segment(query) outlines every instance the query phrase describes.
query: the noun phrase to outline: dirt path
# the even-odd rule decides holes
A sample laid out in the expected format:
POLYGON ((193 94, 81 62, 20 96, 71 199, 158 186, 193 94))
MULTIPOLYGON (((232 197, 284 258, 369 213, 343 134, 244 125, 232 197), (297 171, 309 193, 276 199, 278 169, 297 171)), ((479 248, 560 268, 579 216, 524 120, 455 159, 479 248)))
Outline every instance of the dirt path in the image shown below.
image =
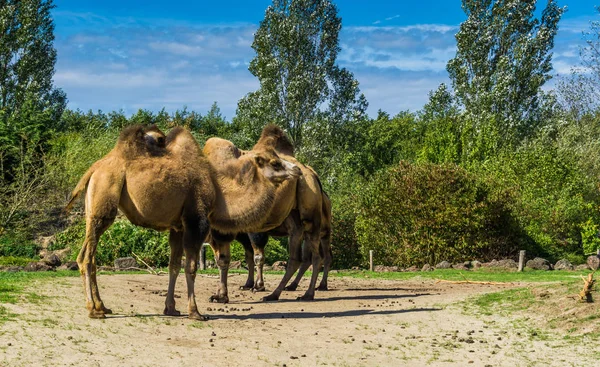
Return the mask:
MULTIPOLYGON (((563 345, 559 337, 539 341, 513 328, 510 320, 464 314, 459 302, 479 293, 501 290, 504 286, 460 285, 427 281, 399 281, 332 278, 330 284, 331 291, 318 293, 315 302, 295 302, 295 297, 302 294, 307 281, 302 282, 297 292, 284 292, 280 302, 264 304, 258 300, 267 293, 256 294, 235 290, 245 279, 245 275, 231 276, 230 305, 212 304, 206 302, 217 284, 217 279, 199 276, 196 288, 200 310, 212 318, 206 322, 162 316, 167 277, 148 275, 99 275, 102 299, 116 314, 104 320, 88 320, 80 279, 62 278, 35 282, 29 289, 42 297, 27 304, 3 305, 18 316, 0 326, 0 366, 220 366, 400 366, 404 365, 457 366, 523 366, 544 364, 554 366, 594 364, 579 357, 586 346, 563 345)), ((180 275, 176 293, 182 297, 185 289, 184 277, 180 275)), ((267 286, 273 288, 279 277, 268 275, 267 286)), ((177 298, 179 310, 186 312, 184 298, 177 298)))

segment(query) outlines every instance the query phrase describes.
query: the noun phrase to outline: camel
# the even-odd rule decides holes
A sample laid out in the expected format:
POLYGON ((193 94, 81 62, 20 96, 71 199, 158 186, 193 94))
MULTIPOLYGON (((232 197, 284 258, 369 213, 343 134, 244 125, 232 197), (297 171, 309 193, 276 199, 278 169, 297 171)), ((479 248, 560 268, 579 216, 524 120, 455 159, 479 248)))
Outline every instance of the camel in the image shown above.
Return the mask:
MULTIPOLYGON (((211 219, 211 242, 220 272, 221 281, 216 293, 209 300, 219 302, 228 302, 227 287, 227 275, 230 258, 230 242, 240 233, 245 232, 254 234, 273 230, 283 225, 290 240, 290 253, 287 270, 280 284, 271 295, 264 297, 264 301, 277 300, 288 281, 299 267, 302 261, 302 243, 304 239, 306 251, 312 254, 312 264, 314 269, 318 269, 321 262, 319 247, 321 236, 322 190, 318 178, 310 168, 299 163, 293 156, 293 147, 283 130, 274 125, 268 125, 264 128, 259 140, 250 152, 267 148, 274 149, 283 160, 290 162, 299 168, 302 172, 301 178, 296 182, 283 183, 278 189, 273 210, 266 219, 262 226, 256 227, 252 230, 245 231, 235 226, 226 226, 211 219)), ((249 153, 232 148, 233 144, 222 139, 214 140, 210 138, 202 151, 215 170, 231 161, 238 159, 249 153)), ((300 299, 307 300, 313 300, 318 272, 313 272, 308 290, 300 299)), ((264 263, 264 256, 260 249, 255 248, 254 262, 258 265, 259 279, 262 279, 262 267, 264 263)))
MULTIPOLYGON (((253 234, 240 233, 236 236, 236 240, 241 243, 245 251, 245 258, 249 271, 246 283, 239 288, 243 290, 264 291, 263 266, 264 262, 258 265, 256 282, 254 279, 254 272, 255 268, 254 253, 262 257, 264 253, 264 249, 268 241, 269 236, 278 237, 287 237, 290 231, 284 224, 276 228, 265 233, 253 234)), ((323 258, 323 277, 319 285, 315 290, 328 291, 327 279, 332 260, 331 243, 331 202, 326 193, 322 190, 321 235, 319 251, 323 258)), ((312 264, 311 255, 307 246, 303 246, 302 264, 294 281, 284 288, 285 290, 292 291, 296 290, 298 285, 304 274, 312 264)), ((292 220, 286 223, 297 226, 302 224, 292 220)), ((307 167, 316 175, 312 167, 308 166, 307 167)))
POLYGON ((90 318, 102 318, 113 312, 105 307, 100 297, 96 277, 96 264, 95 255, 97 243, 101 235, 113 223, 119 208, 133 224, 161 231, 170 230, 169 242, 171 249, 169 268, 169 283, 164 312, 167 315, 180 315, 175 307, 174 292, 175 282, 181 268, 181 258, 184 251, 186 255, 185 271, 188 295, 188 309, 190 319, 206 320, 198 311, 195 299, 194 286, 200 247, 209 232, 209 220, 235 225, 244 230, 253 230, 272 209, 278 186, 287 181, 295 182, 301 173, 297 166, 279 158, 273 149, 266 148, 246 155, 237 160, 228 162, 217 173, 203 156, 199 146, 189 131, 177 126, 166 136, 154 126, 135 125, 123 129, 113 150, 92 165, 79 181, 66 208, 70 209, 78 197, 85 192, 86 233, 83 245, 77 259, 84 284, 86 303, 90 318), (240 196, 248 199, 239 202, 240 196))

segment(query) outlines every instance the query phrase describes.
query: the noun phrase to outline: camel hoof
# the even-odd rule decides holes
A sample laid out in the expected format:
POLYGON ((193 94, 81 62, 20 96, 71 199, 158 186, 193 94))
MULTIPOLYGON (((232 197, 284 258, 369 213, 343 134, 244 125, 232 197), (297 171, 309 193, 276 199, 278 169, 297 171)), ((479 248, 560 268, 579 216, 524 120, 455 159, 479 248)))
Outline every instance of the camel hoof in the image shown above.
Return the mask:
POLYGON ((264 302, 275 301, 279 300, 279 296, 274 294, 271 294, 271 295, 263 297, 262 300, 264 302))
POLYGON ((111 314, 113 313, 112 310, 107 308, 103 306, 102 308, 105 315, 106 314, 111 314))
POLYGON ((179 316, 181 315, 180 311, 176 310, 177 309, 170 310, 166 308, 165 307, 163 314, 167 316, 179 316))
POLYGON ((102 311, 93 310, 89 312, 89 318, 96 319, 102 319, 106 318, 105 313, 102 311))
POLYGON ((245 286, 240 286, 239 290, 249 291, 250 290, 254 290, 253 286, 243 285, 245 286))
POLYGON ((296 284, 291 284, 287 286, 284 289, 284 290, 289 291, 296 291, 298 285, 296 284))
POLYGON ((199 321, 205 321, 209 320, 209 317, 207 316, 201 315, 200 313, 196 312, 189 314, 188 318, 191 319, 199 321))
POLYGON ((308 295, 306 294, 300 297, 297 297, 297 300, 306 301, 310 301, 314 300, 314 295, 308 295))
POLYGON ((259 287, 253 288, 253 293, 260 292, 262 292, 266 290, 267 289, 263 286, 259 287))
POLYGON ((214 303, 228 303, 229 301, 228 297, 227 295, 223 296, 216 295, 212 295, 209 299, 209 302, 214 303))
POLYGON ((321 286, 320 284, 320 286, 316 288, 316 290, 321 291, 327 291, 329 290, 327 286, 328 285, 321 286))

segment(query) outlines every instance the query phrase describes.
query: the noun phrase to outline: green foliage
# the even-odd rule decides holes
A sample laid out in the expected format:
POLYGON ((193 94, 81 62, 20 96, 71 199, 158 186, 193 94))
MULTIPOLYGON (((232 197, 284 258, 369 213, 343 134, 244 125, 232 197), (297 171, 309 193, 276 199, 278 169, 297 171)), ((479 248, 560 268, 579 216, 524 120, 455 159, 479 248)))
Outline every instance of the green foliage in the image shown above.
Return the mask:
POLYGON ((546 123, 539 116, 542 98, 541 87, 550 78, 552 49, 559 21, 565 9, 559 8, 554 0, 550 0, 542 12, 540 20, 534 17, 536 0, 513 1, 493 0, 462 0, 462 6, 468 18, 462 23, 456 36, 457 44, 457 54, 448 64, 447 68, 459 103, 463 106, 468 117, 465 122, 473 131, 471 138, 478 137, 481 130, 488 130, 496 139, 495 145, 509 147, 532 135, 540 125, 546 123))
POLYGON ((0 256, 0 266, 5 266, 9 265, 16 266, 24 266, 31 262, 37 261, 36 260, 36 259, 24 257, 6 256, 0 256))
POLYGON ((581 232, 583 251, 585 255, 595 254, 598 249, 600 249, 599 225, 594 223, 590 218, 581 226, 581 232))
POLYGON ((7 257, 13 257, 36 258, 38 257, 38 254, 41 249, 38 245, 29 240, 23 235, 16 233, 8 233, 0 236, 0 256, 7 257))
POLYGON ((401 266, 431 264, 444 260, 453 262, 475 259, 489 259, 499 254, 512 254, 515 250, 515 236, 518 230, 513 224, 509 209, 511 195, 492 194, 493 182, 484 182, 461 168, 453 165, 411 164, 402 161, 399 165, 378 173, 363 191, 359 206, 359 213, 355 227, 363 258, 367 257, 369 250, 373 250, 377 263, 397 265, 401 266))
MULTIPOLYGON (((116 258, 131 256, 134 253, 151 266, 168 266, 170 251, 168 240, 168 234, 164 232, 160 232, 135 226, 127 221, 121 220, 117 220, 102 236, 98 244, 96 257, 98 265, 106 265, 111 266, 116 258)), ((81 248, 85 234, 85 222, 82 220, 76 224, 68 227, 66 230, 56 235, 55 249, 69 247, 72 249, 71 254, 72 260, 76 259, 81 248)))
POLYGON ((252 47, 256 52, 256 56, 251 62, 248 70, 260 80, 260 89, 245 96, 238 104, 236 123, 249 133, 247 140, 255 142, 262 127, 267 123, 276 123, 287 130, 297 149, 302 149, 304 129, 307 123, 325 111, 331 124, 340 124, 364 115, 367 104, 364 96, 359 94, 358 83, 349 71, 334 65, 339 51, 338 38, 342 20, 337 16, 337 8, 328 0, 274 0, 272 5, 268 7, 256 33, 252 47))

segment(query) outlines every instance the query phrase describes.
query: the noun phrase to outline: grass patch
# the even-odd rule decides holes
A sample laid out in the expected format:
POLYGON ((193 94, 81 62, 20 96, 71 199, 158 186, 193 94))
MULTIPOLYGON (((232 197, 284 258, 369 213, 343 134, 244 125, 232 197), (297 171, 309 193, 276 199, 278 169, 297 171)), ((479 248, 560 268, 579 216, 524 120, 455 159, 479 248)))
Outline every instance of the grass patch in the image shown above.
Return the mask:
POLYGON ((25 257, 5 256, 0 256, 0 266, 26 266, 28 263, 37 261, 37 260, 30 258, 25 257))
POLYGON ((5 303, 16 303, 25 298, 26 301, 31 302, 40 302, 44 297, 31 293, 24 293, 24 287, 38 280, 59 278, 73 276, 79 276, 79 271, 57 271, 55 272, 0 272, 0 302, 5 303))
POLYGON ((535 302, 535 298, 530 289, 526 288, 517 288, 499 292, 484 294, 476 297, 468 303, 476 307, 477 307, 479 312, 485 315, 489 315, 501 313, 503 315, 508 315, 516 311, 527 309, 535 302))

